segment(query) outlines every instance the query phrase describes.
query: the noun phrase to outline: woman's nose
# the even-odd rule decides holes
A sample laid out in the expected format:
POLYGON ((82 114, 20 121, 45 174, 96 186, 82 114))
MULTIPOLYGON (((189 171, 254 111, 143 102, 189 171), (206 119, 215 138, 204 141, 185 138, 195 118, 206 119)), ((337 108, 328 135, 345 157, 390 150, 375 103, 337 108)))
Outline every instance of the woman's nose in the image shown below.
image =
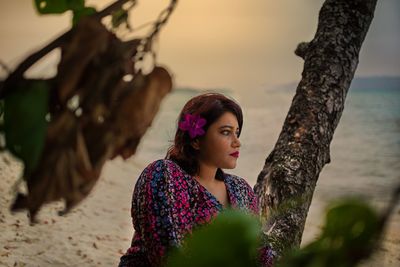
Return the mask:
POLYGON ((236 136, 235 136, 233 141, 232 144, 233 147, 240 147, 241 145, 241 143, 238 137, 236 136))

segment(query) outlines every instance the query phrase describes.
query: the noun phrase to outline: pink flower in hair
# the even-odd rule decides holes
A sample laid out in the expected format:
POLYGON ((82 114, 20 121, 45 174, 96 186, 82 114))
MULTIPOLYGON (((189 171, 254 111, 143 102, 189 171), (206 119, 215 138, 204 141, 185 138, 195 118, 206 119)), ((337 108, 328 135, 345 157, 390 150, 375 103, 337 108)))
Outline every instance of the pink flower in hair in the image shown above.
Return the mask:
POLYGON ((201 136, 205 134, 205 132, 203 128, 202 128, 206 123, 206 119, 203 118, 199 115, 197 115, 185 114, 184 119, 183 121, 179 122, 179 128, 183 131, 187 131, 189 132, 189 136, 193 139, 197 136, 201 136))

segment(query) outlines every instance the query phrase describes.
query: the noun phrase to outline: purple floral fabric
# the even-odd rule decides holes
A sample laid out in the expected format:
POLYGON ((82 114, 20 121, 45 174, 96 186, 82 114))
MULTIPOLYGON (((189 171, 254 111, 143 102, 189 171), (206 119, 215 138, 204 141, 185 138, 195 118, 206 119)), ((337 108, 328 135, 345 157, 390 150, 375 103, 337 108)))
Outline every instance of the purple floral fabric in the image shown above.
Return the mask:
MULTIPOLYGON (((124 256, 122 256, 119 266, 149 267, 162 266, 164 256, 167 254, 169 248, 181 245, 184 237, 191 232, 198 225, 209 223, 224 207, 210 192, 182 169, 179 165, 172 161, 163 159, 155 161, 146 167, 138 179, 133 193, 131 214, 135 231, 131 245, 124 256)), ((258 215, 258 202, 251 187, 243 178, 225 173, 224 179, 231 208, 238 209, 258 215)), ((267 247, 260 249, 261 266, 272 266, 273 251, 267 247)))

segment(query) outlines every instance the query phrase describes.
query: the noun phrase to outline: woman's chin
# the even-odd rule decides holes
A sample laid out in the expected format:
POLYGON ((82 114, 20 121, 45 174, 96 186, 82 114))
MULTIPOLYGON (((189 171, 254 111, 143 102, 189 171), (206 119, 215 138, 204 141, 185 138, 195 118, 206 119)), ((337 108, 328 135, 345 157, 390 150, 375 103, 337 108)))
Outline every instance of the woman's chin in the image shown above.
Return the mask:
POLYGON ((226 169, 232 169, 236 168, 237 163, 235 158, 234 162, 230 162, 230 163, 226 165, 228 166, 224 168, 226 169))

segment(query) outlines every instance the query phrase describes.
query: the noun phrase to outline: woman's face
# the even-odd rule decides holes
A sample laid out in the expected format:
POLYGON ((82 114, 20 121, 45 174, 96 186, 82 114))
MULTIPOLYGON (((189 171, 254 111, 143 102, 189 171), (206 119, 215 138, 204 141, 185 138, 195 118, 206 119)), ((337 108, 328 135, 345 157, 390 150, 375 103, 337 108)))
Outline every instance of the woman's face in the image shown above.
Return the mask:
POLYGON ((196 146, 199 151, 199 160, 200 162, 209 166, 214 166, 218 168, 228 169, 232 169, 236 167, 237 158, 239 157, 239 148, 241 144, 238 138, 239 132, 239 125, 236 116, 230 112, 226 112, 212 124, 211 124, 203 138, 199 139, 196 146))

